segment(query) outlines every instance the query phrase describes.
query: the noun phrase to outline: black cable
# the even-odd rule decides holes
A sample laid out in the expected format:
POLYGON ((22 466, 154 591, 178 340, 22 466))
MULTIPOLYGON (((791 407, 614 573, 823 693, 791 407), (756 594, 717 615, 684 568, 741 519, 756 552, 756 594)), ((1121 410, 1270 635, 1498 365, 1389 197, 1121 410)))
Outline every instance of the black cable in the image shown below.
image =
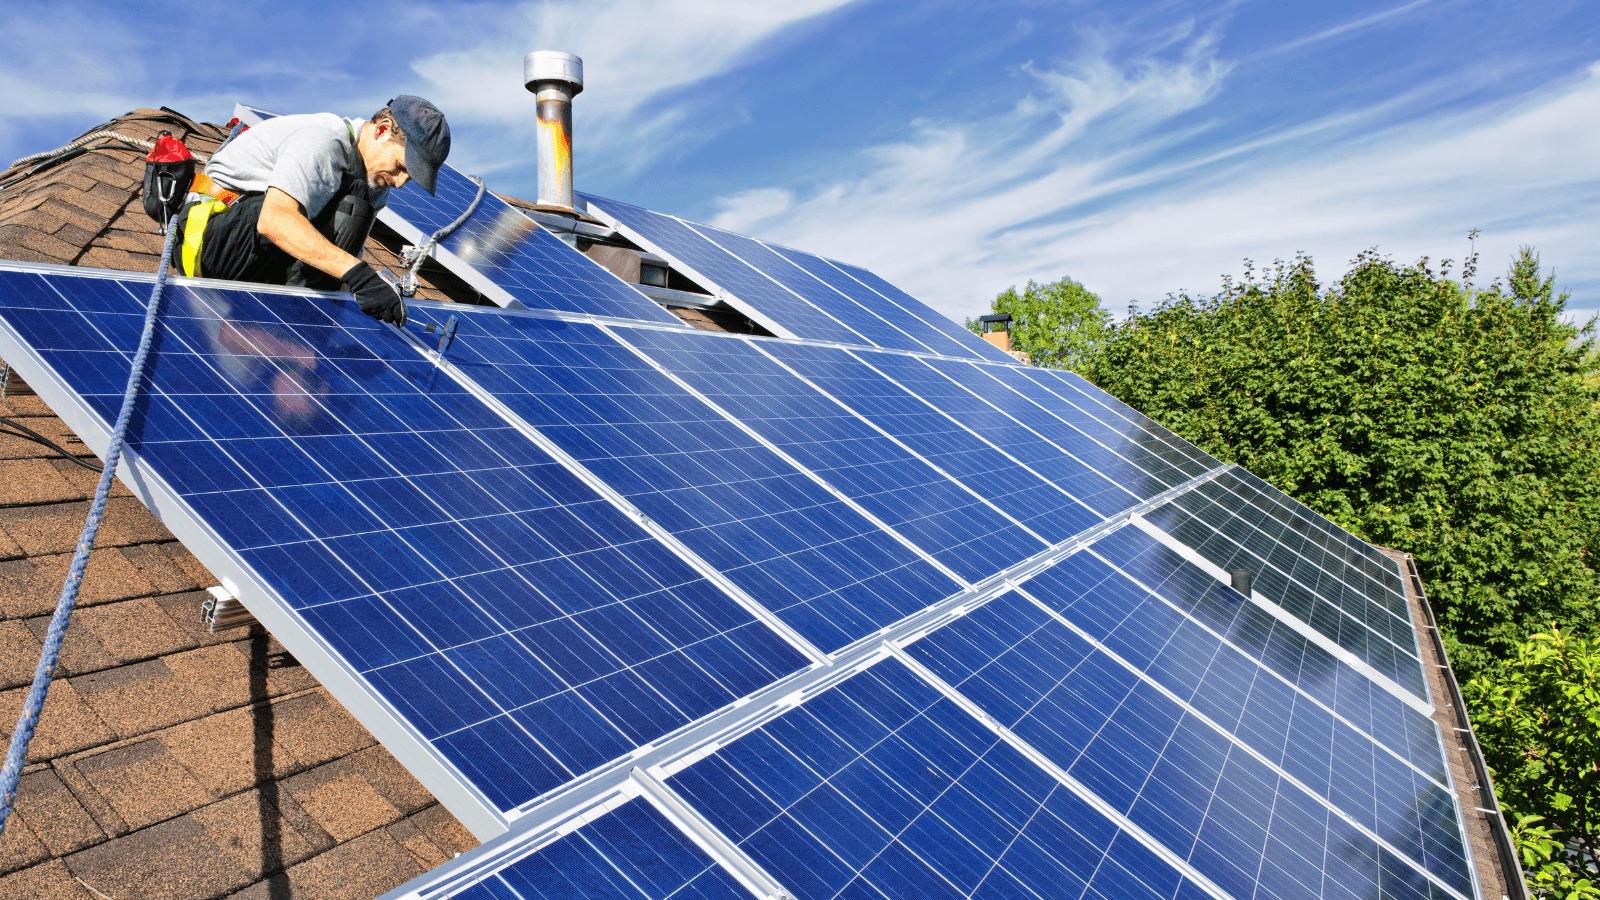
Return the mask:
POLYGON ((5 427, 0 429, 0 433, 30 441, 47 447, 56 451, 65 458, 81 466, 97 473, 102 471, 103 467, 87 461, 79 457, 36 432, 7 417, 0 417, 0 425, 5 427), (8 432, 5 428, 17 429, 8 432))

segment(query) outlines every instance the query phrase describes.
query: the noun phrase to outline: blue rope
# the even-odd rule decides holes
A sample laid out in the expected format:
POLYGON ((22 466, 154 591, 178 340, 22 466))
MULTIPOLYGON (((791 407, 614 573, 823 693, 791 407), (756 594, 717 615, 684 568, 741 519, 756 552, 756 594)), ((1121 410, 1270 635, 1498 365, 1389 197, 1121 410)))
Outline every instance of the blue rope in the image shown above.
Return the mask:
POLYGON ((155 283, 147 307, 143 333, 133 361, 120 410, 92 504, 44 643, 41 657, 11 740, 0 776, 0 832, 2 836, 13 807, 29 745, 37 726, 47 692, 52 680, 71 613, 75 604, 90 552, 96 537, 142 380, 147 358, 153 339, 161 295, 166 282, 178 216, 174 215, 169 224, 155 283))

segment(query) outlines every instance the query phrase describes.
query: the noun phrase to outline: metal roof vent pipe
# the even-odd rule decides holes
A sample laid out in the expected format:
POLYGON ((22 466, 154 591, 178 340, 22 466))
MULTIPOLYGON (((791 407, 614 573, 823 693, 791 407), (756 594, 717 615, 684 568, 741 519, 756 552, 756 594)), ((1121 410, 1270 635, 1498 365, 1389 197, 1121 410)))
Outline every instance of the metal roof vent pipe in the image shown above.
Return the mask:
POLYGON ((537 97, 537 130, 536 143, 538 178, 537 205, 542 210, 577 217, 581 216, 574 206, 571 136, 572 132, 571 101, 583 88, 582 60, 574 54, 557 51, 535 51, 527 54, 524 61, 525 87, 537 97))

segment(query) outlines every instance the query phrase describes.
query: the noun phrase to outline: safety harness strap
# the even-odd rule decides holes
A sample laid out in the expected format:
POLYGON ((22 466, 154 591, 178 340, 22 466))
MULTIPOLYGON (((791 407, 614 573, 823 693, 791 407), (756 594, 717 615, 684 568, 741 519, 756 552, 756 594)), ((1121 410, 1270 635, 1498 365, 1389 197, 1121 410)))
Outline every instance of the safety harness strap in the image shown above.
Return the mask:
POLYGON ((181 259, 183 272, 191 277, 202 277, 200 266, 201 250, 206 228, 211 216, 226 209, 228 204, 218 198, 207 201, 194 203, 189 209, 185 220, 184 237, 181 259))

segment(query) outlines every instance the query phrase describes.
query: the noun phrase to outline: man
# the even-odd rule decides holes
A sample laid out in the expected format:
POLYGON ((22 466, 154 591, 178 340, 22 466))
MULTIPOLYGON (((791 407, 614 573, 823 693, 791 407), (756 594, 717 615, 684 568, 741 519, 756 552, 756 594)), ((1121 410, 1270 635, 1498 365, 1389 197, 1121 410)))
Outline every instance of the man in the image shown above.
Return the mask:
POLYGON ((367 121, 345 119, 328 113, 275 117, 236 135, 214 154, 203 172, 197 175, 174 237, 178 269, 188 275, 271 284, 287 284, 294 269, 297 282, 332 289, 341 283, 353 292, 363 312, 384 321, 404 324, 406 313, 402 298, 358 255, 374 210, 385 206, 388 192, 415 180, 433 195, 439 169, 448 154, 451 136, 443 114, 426 99, 401 95, 367 121), (337 247, 335 218, 353 209, 365 211, 365 223, 337 247))

